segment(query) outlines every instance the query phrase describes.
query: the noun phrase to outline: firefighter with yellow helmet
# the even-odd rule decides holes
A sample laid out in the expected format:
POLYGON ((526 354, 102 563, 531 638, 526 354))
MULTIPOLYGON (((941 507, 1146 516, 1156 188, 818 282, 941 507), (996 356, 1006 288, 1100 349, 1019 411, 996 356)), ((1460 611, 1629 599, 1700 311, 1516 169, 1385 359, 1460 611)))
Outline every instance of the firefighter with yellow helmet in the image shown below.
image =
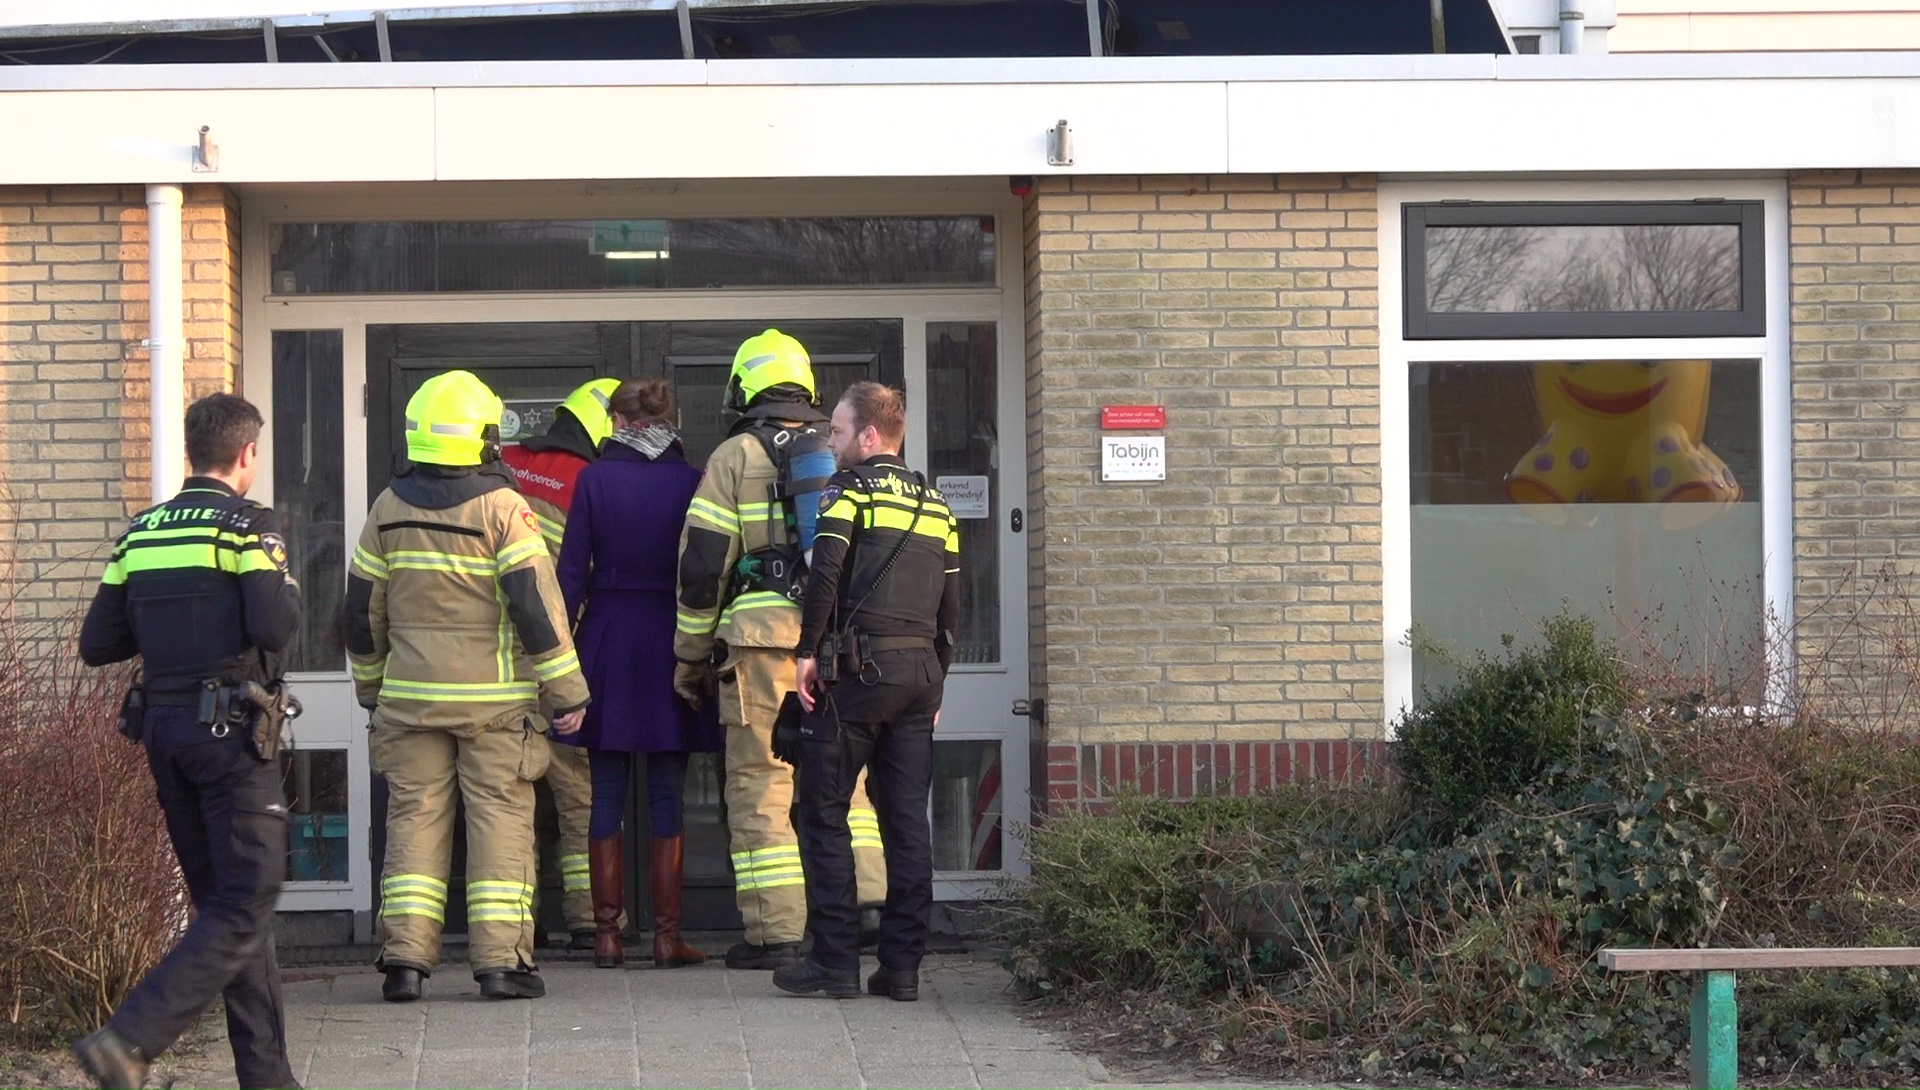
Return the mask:
MULTIPOLYGON (((736 352, 725 394, 727 408, 741 416, 708 461, 681 534, 674 689, 697 706, 716 695, 725 734, 725 793, 737 902, 744 921, 745 938, 726 952, 728 968, 769 970, 800 962, 807 898, 797 839, 792 823, 793 770, 771 756, 773 725, 793 682, 792 651, 799 637, 805 569, 800 520, 810 529, 818 510, 818 494, 835 469, 808 353, 796 339, 772 328, 745 341, 736 352), (823 470, 808 467, 823 456, 823 470)), ((860 904, 874 907, 885 899, 885 874, 877 819, 861 776, 849 812, 860 904)))
MULTIPOLYGON (((601 377, 577 387, 561 403, 545 433, 503 448, 502 460, 513 473, 553 557, 557 559, 578 476, 598 455, 599 446, 612 434, 611 396, 621 380, 601 377)), ((559 862, 563 889, 562 912, 573 950, 593 950, 596 925, 593 911, 589 838, 592 801, 591 773, 586 748, 554 742, 546 778, 553 795, 559 831, 559 862)), ((616 924, 624 928, 624 914, 616 924)))
POLYGON ((533 956, 533 784, 546 770, 549 754, 542 700, 555 709, 554 732, 577 731, 590 695, 571 642, 553 566, 536 518, 500 461, 501 400, 469 371, 451 371, 429 379, 407 403, 405 436, 411 465, 374 503, 354 553, 348 580, 348 649, 360 704, 372 709, 371 767, 388 782, 387 844, 381 886, 383 996, 390 1001, 417 1000, 439 960, 457 798, 465 800, 470 963, 484 997, 535 998, 545 993, 533 956))

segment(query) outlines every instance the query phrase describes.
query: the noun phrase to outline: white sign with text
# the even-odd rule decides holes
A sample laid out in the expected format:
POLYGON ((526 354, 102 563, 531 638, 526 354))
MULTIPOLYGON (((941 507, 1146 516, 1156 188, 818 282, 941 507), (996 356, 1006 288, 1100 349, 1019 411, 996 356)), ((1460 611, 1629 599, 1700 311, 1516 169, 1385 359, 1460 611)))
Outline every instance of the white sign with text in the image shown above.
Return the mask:
POLYGON ((1144 436, 1102 437, 1101 480, 1106 481, 1160 481, 1166 479, 1166 439, 1164 435, 1144 436))
POLYGON ((946 500, 954 517, 958 519, 982 519, 990 517, 989 480, 988 475, 954 475, 936 477, 934 485, 946 500))

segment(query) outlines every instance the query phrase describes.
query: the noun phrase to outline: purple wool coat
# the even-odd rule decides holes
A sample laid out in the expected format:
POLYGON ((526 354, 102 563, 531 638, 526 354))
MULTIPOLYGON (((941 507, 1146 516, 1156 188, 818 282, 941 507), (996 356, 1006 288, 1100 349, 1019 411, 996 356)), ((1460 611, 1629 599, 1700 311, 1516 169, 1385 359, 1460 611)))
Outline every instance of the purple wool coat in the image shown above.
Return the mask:
POLYGON ((703 473, 688 463, 678 442, 653 461, 623 444, 607 442, 598 460, 580 471, 556 568, 569 618, 577 618, 574 639, 592 698, 579 733, 553 739, 594 749, 635 752, 719 751, 723 739, 715 707, 698 714, 672 691, 678 545, 686 512, 703 473))

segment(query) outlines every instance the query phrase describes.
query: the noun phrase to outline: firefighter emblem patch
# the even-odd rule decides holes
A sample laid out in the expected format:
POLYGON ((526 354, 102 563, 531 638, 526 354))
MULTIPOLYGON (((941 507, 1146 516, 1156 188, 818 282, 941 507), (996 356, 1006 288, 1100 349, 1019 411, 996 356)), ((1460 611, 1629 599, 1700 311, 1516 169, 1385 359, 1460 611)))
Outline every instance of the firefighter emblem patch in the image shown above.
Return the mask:
POLYGON ((283 573, 289 571, 289 558, 284 539, 278 533, 265 533, 260 536, 261 548, 269 560, 283 573))
POLYGON ((523 507, 520 511, 519 516, 528 529, 538 533, 539 527, 536 517, 530 508, 523 507))

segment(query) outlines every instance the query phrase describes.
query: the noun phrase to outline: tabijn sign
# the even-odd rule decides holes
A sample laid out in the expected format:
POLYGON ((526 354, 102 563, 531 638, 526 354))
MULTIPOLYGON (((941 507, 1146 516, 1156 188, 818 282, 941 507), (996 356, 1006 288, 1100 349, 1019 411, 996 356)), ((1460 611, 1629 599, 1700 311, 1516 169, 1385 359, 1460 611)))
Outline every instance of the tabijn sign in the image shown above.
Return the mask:
POLYGON ((1102 481, 1161 481, 1166 479, 1166 436, 1144 436, 1108 437, 1102 436, 1101 477, 1102 481))

